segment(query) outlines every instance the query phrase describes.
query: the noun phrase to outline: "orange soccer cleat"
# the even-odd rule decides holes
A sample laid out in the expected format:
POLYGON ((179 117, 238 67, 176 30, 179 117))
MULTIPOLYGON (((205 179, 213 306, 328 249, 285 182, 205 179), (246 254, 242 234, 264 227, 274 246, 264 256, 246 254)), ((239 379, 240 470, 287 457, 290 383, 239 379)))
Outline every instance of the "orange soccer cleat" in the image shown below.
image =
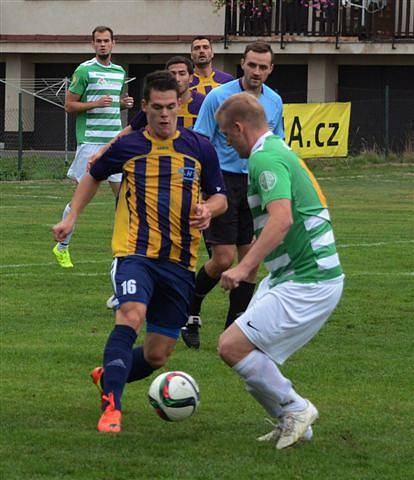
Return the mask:
POLYGON ((115 409, 114 399, 112 391, 108 396, 102 395, 102 398, 105 402, 109 402, 100 418, 96 429, 100 432, 120 433, 121 429, 121 417, 122 415, 120 410, 115 409))

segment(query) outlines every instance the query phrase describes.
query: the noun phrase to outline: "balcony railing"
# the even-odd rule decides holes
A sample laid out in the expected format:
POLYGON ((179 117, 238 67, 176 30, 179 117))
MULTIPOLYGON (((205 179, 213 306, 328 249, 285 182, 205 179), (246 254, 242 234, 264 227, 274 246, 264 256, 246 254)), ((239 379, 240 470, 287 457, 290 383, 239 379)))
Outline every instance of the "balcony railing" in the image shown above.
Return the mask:
POLYGON ((231 36, 241 37, 245 36, 262 37, 278 36, 283 49, 286 41, 299 41, 298 37, 335 37, 338 49, 342 37, 353 37, 358 40, 380 42, 391 41, 394 48, 398 41, 414 41, 414 2, 410 0, 389 0, 381 2, 371 2, 371 9, 360 8, 354 4, 367 4, 366 0, 353 0, 351 5, 345 6, 343 0, 328 0, 324 2, 312 0, 228 0, 226 4, 225 27, 226 46, 231 36), (385 8, 375 8, 382 4, 385 8))

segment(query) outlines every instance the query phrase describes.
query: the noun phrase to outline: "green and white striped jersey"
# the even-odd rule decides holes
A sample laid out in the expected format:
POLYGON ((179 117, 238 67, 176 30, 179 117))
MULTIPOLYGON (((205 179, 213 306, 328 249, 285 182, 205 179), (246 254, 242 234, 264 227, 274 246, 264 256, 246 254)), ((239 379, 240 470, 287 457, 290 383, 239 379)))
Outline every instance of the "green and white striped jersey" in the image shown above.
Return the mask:
POLYGON ((312 283, 332 279, 343 274, 336 248, 332 226, 325 198, 315 178, 306 165, 286 144, 283 140, 269 132, 261 137, 255 145, 249 159, 249 182, 248 199, 254 221, 255 235, 259 236, 265 225, 268 218, 266 207, 270 202, 279 199, 291 199, 293 223, 283 242, 265 257, 265 265, 270 274, 270 286, 291 280, 301 283, 312 283))
POLYGON ((76 132, 77 144, 90 143, 97 144, 104 144, 108 142, 120 132, 122 128, 120 113, 120 97, 124 86, 125 76, 125 70, 120 66, 111 63, 107 66, 100 64, 95 58, 79 65, 73 75, 69 90, 70 92, 81 95, 80 102, 86 102, 95 101, 105 95, 110 95, 113 99, 111 106, 91 109, 81 113, 78 113, 76 121, 76 132))

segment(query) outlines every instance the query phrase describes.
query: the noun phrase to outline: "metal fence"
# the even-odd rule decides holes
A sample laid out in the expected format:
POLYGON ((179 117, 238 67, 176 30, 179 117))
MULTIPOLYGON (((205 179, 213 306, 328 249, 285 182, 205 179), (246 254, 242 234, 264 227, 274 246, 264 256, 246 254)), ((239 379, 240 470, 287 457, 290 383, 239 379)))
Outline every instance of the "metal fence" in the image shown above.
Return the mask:
MULTIPOLYGON (((8 121, 20 126, 15 132, 2 132, 0 155, 0 180, 65 178, 67 169, 74 157, 76 148, 75 129, 75 115, 66 116, 63 108, 52 105, 45 106, 39 99, 40 104, 33 110, 19 109, 5 112, 8 121)), ((387 87, 375 90, 342 86, 338 90, 338 101, 351 101, 351 118, 349 140, 349 154, 355 155, 362 151, 371 150, 386 156, 392 152, 401 156, 405 150, 414 155, 414 90, 398 90, 387 87)), ((306 91, 289 93, 294 96, 306 98, 306 91)), ((128 113, 129 119, 136 113, 137 107, 128 113)), ((286 102, 293 103, 281 93, 282 97, 286 102)))
MULTIPOLYGON (((69 79, 50 79, 35 80, 26 88, 13 87, 16 91, 17 105, 15 109, 0 110, 0 115, 3 125, 0 125, 0 180, 61 178, 65 178, 68 167, 74 159, 76 148, 76 116, 65 112, 64 105, 65 94, 69 84, 69 79)), ((136 109, 129 112, 129 117, 135 113, 136 109)))
POLYGON ((334 37, 336 47, 340 48, 341 39, 347 37, 354 37, 360 40, 390 40, 394 46, 401 41, 414 40, 414 5, 412 0, 356 0, 352 1, 344 0, 326 0, 317 2, 309 0, 228 0, 226 4, 225 21, 225 40, 226 46, 233 36, 251 36, 260 37, 277 35, 280 41, 280 47, 284 48, 286 41, 292 42, 299 41, 298 36, 329 37, 334 37))

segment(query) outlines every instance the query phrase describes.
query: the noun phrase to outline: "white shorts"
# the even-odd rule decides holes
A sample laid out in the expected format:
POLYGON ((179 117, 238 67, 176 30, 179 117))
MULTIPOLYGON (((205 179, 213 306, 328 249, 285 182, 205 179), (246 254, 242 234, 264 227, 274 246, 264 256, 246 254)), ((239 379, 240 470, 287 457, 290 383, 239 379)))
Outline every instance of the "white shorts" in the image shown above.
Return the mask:
MULTIPOLYGON (((89 158, 97 152, 104 144, 85 144, 87 143, 78 145, 76 152, 75 158, 68 170, 67 175, 70 178, 77 181, 79 183, 82 178, 86 173, 86 169, 89 158)), ((119 174, 114 174, 108 177, 107 181, 118 183, 122 181, 122 173, 117 173, 119 174)))
POLYGON ((257 348, 265 353, 278 364, 283 364, 286 359, 311 340, 324 324, 340 300, 343 288, 343 276, 325 282, 306 284, 289 281, 269 289, 269 275, 260 284, 247 309, 235 322, 246 336, 257 348))

